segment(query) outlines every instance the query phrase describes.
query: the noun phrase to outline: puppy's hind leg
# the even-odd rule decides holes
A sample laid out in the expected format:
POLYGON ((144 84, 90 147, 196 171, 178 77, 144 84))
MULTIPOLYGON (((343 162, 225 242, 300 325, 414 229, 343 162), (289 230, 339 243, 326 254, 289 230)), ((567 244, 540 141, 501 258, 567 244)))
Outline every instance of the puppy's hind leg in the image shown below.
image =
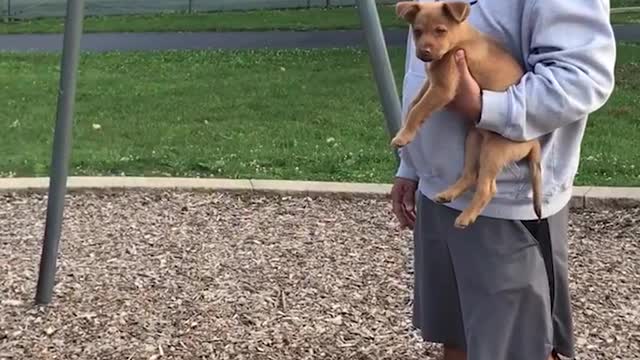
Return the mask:
POLYGON ((496 178, 507 162, 508 158, 505 153, 500 153, 503 149, 488 137, 484 137, 482 143, 482 147, 479 158, 479 170, 476 191, 469 205, 456 219, 455 224, 456 228, 465 228, 473 223, 486 207, 497 191, 496 178))
POLYGON ((476 183, 478 175, 478 155, 481 149, 482 137, 481 133, 477 130, 473 128, 470 128, 465 141, 464 160, 464 166, 462 176, 452 185, 445 190, 436 195, 435 201, 441 203, 447 203, 452 201, 461 195, 468 189, 476 183))

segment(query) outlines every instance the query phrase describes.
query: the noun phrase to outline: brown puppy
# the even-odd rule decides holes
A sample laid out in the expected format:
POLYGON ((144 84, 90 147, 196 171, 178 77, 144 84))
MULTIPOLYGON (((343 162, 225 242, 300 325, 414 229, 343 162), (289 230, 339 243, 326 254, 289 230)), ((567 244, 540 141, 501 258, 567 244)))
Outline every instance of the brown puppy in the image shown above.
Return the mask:
MULTIPOLYGON (((396 13, 412 25, 417 57, 426 63, 428 78, 418 95, 411 103, 406 122, 391 142, 393 146, 400 147, 408 144, 413 140, 419 128, 428 117, 451 102, 456 94, 459 77, 454 58, 455 51, 464 49, 470 72, 481 88, 494 91, 503 91, 520 80, 524 73, 520 64, 497 42, 473 28, 466 20, 470 11, 470 5, 465 2, 445 2, 423 3, 411 1, 403 1, 396 4, 396 13)), ((455 221, 455 227, 464 228, 473 223, 496 193, 496 178, 506 164, 528 158, 533 192, 533 204, 536 215, 541 219, 541 186, 540 145, 538 141, 515 142, 489 131, 471 125, 466 139, 463 174, 456 183, 436 196, 436 201, 442 203, 451 202, 475 184, 476 191, 468 208, 463 211, 455 221)))

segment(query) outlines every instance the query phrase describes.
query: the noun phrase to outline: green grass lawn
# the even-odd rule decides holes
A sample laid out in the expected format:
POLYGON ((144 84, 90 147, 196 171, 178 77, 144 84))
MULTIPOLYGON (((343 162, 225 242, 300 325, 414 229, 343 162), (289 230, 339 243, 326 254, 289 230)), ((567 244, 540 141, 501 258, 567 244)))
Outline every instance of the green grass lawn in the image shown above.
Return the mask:
MULTIPOLYGON (((87 17, 84 26, 85 32, 138 32, 161 31, 237 31, 260 30, 294 30, 335 29, 356 29, 361 27, 356 9, 351 7, 325 9, 321 8, 294 10, 280 10, 186 14, 165 14, 95 17, 87 17)), ((17 33, 57 33, 62 32, 64 19, 58 18, 46 18, 29 21, 21 21, 10 23, 0 23, 0 34, 17 33)), ((387 28, 407 27, 405 23, 398 19, 392 6, 379 6, 379 12, 382 25, 387 28)), ((640 23, 640 12, 626 14, 614 14, 611 18, 613 23, 640 23)))
MULTIPOLYGON (((247 31, 280 30, 353 29, 360 27, 357 10, 352 7, 326 9, 322 8, 281 10, 239 11, 188 14, 184 13, 172 13, 140 15, 93 17, 87 17, 84 26, 85 32, 135 32, 158 31, 247 31)), ((0 33, 45 33, 62 32, 64 19, 60 18, 45 18, 29 21, 10 23, 0 23, 0 33)), ((397 17, 392 6, 379 6, 379 12, 381 23, 386 27, 407 27, 397 17)))
POLYGON ((610 0, 611 7, 635 7, 640 6, 640 0, 610 0))
MULTIPOLYGON (((71 171, 75 175, 104 175, 115 174, 138 175, 211 176, 235 178, 267 178, 375 182, 391 180, 395 166, 389 147, 381 111, 366 52, 353 49, 305 51, 194 51, 180 52, 83 54, 81 58, 71 171)), ((0 110, 0 128, 4 129, 0 150, 0 175, 43 176, 48 174, 59 71, 59 57, 54 54, 0 54, 0 75, 4 103, 0 110)), ((637 94, 640 89, 640 46, 619 45, 618 88, 608 105, 593 116, 585 140, 578 183, 600 185, 640 185, 640 158, 636 141, 640 136, 640 106, 637 94)), ((390 52, 398 84, 402 76, 404 53, 394 47, 390 52)))

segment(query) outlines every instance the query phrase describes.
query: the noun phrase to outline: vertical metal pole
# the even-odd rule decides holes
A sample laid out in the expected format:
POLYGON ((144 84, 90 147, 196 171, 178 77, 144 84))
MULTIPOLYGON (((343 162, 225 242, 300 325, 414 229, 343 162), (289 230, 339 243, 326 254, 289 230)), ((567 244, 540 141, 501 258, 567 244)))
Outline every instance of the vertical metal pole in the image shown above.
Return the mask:
POLYGON ((71 147, 72 123, 75 99, 77 71, 84 13, 84 0, 67 0, 66 19, 65 24, 60 77, 56 120, 50 172, 50 180, 46 223, 36 296, 36 303, 41 305, 50 303, 52 296, 55 279, 56 267, 56 261, 61 233, 65 197, 71 147))
POLYGON ((189 0, 188 3, 188 13, 191 14, 192 12, 192 4, 193 0, 189 0))
MULTIPOLYGON (((387 127, 388 133, 391 139, 398 132, 401 126, 401 117, 402 115, 401 104, 392 70, 380 21, 376 5, 375 0, 357 0, 356 3, 364 33, 368 47, 370 60, 373 70, 378 92, 382 105, 387 127)), ((395 151, 396 160, 399 161, 398 151, 395 151)))
POLYGON ((6 10, 5 22, 7 22, 8 23, 11 19, 11 0, 6 0, 7 3, 6 10))

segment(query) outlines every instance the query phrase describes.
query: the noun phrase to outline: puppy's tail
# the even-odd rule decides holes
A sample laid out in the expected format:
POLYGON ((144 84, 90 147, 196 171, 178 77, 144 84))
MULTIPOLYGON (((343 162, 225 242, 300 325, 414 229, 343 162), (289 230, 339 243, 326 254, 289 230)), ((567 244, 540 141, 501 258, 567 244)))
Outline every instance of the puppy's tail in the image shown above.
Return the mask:
POLYGON ((531 150, 528 156, 529 165, 530 169, 533 194, 533 204, 535 213, 540 221, 542 217, 542 202, 541 198, 542 194, 541 162, 541 150, 539 142, 535 141, 531 150))

